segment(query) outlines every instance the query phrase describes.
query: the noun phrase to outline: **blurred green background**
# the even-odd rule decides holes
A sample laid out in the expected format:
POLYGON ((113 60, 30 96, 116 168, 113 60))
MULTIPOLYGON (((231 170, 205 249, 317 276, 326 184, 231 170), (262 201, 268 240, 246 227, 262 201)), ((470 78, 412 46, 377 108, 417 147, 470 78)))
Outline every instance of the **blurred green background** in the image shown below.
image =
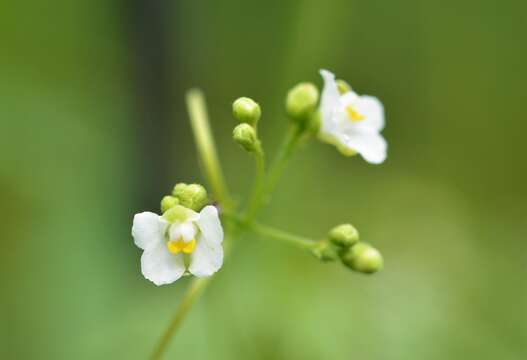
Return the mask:
POLYGON ((212 124, 229 185, 242 197, 252 182, 252 160, 231 141, 230 103, 238 96, 251 96, 262 104, 261 136, 271 156, 287 127, 283 114, 284 94, 298 81, 322 83, 317 70, 324 66, 347 80, 361 93, 372 94, 383 100, 387 114, 388 162, 378 167, 357 158, 342 158, 333 147, 313 141, 296 154, 261 220, 310 237, 322 237, 331 226, 349 220, 361 230, 362 238, 381 248, 386 260, 385 270, 376 276, 361 276, 336 265, 318 263, 308 255, 286 245, 254 237, 241 242, 171 343, 167 359, 524 359, 527 355, 527 291, 526 281, 527 169, 524 144, 527 127, 525 116, 525 2, 513 1, 270 1, 118 1, 88 0, 45 3, 5 2, 0 5, 0 206, 1 224, 0 281, 0 359, 142 359, 147 357, 171 316, 189 280, 158 288, 140 275, 139 252, 130 236, 133 213, 158 209, 158 201, 177 181, 202 182, 184 103, 184 91, 196 85, 206 92, 212 124))

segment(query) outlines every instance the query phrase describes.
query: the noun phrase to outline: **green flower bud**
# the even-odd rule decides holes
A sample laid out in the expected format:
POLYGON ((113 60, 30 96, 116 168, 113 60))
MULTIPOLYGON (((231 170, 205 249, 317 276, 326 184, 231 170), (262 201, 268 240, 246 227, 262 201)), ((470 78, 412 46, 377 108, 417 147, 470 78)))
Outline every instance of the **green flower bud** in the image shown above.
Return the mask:
POLYGON ((347 251, 343 253, 341 257, 343 264, 356 271, 369 274, 381 270, 383 266, 383 258, 380 252, 376 249, 368 244, 360 242, 347 249, 347 251))
POLYGON ((340 79, 339 78, 336 82, 339 93, 342 95, 348 92, 352 91, 352 89, 350 85, 345 81, 340 79))
POLYGON ((168 195, 169 196, 164 196, 161 201, 161 212, 163 213, 167 211, 170 208, 174 206, 179 204, 179 200, 176 197, 168 195))
POLYGON ((184 183, 179 183, 175 185, 173 189, 172 194, 174 197, 178 198, 183 194, 185 190, 188 186, 188 184, 184 183))
POLYGON ((236 126, 233 131, 233 137, 234 141, 243 147, 246 151, 250 152, 254 152, 258 149, 259 143, 257 138, 255 129, 251 126, 245 123, 243 123, 236 126))
POLYGON ((186 221, 191 214, 191 213, 188 208, 184 207, 180 205, 175 205, 167 210, 167 211, 163 213, 162 217, 166 220, 171 223, 178 221, 178 222, 182 222, 186 221))
POLYGON ((339 143, 337 145, 337 150, 343 155, 349 157, 357 155, 358 153, 357 151, 346 147, 339 143))
POLYGON ((336 245, 343 247, 349 247, 358 242, 359 238, 359 234, 356 228, 349 224, 342 224, 331 229, 328 235, 329 240, 336 245))
POLYGON ((315 85, 311 83, 300 83, 288 91, 286 102, 286 112, 293 120, 302 122, 307 120, 311 114, 315 111, 319 97, 319 92, 315 85))
POLYGON ((325 262, 334 261, 339 258, 339 254, 338 249, 332 244, 326 240, 323 240, 316 243, 314 247, 312 248, 311 253, 318 259, 325 262))
POLYGON ((195 211, 200 211, 208 202, 208 196, 207 192, 203 186, 198 184, 191 184, 179 183, 174 187, 173 192, 173 196, 179 200, 179 204, 187 208, 191 209, 195 211))
POLYGON ((258 103, 249 98, 246 97, 242 97, 235 100, 232 106, 233 110, 233 116, 240 122, 249 124, 255 127, 261 116, 261 109, 258 103))

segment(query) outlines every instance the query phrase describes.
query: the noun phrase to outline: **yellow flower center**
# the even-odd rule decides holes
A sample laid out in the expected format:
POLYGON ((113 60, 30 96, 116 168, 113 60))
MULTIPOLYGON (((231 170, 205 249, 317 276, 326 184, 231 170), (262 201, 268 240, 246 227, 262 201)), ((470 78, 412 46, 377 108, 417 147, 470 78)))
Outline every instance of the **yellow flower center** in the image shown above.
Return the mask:
POLYGON ((186 254, 189 254, 193 252, 195 248, 196 244, 196 240, 194 239, 188 242, 184 242, 181 238, 175 240, 171 240, 167 242, 167 248, 170 253, 175 254, 182 252, 186 254))
POLYGON ((365 119, 364 115, 361 114, 354 109, 353 106, 350 105, 346 107, 346 110, 349 120, 353 123, 361 121, 365 119))

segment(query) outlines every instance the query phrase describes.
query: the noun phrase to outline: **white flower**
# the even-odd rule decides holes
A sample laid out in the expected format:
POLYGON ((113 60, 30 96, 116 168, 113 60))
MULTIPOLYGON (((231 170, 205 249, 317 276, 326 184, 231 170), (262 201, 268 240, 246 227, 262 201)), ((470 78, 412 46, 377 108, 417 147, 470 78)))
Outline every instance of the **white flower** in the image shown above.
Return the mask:
POLYGON ((322 93, 320 108, 321 118, 321 125, 319 133, 319 137, 324 141, 334 145, 345 155, 352 155, 358 152, 367 162, 377 164, 381 163, 386 159, 387 143, 380 133, 384 126, 384 112, 382 103, 375 97, 365 95, 361 96, 352 91, 340 94, 336 83, 334 74, 326 70, 321 70, 320 73, 324 80, 324 87, 322 93))
POLYGON ((190 209, 177 205, 164 212, 163 217, 151 212, 144 212, 134 215, 132 234, 135 244, 144 251, 141 258, 141 269, 145 278, 153 282, 158 286, 171 283, 179 279, 187 269, 186 263, 188 262, 188 271, 198 277, 210 276, 221 268, 223 261, 223 230, 219 218, 217 209, 213 206, 206 206, 198 214, 190 209), (186 257, 190 257, 187 262, 186 257))

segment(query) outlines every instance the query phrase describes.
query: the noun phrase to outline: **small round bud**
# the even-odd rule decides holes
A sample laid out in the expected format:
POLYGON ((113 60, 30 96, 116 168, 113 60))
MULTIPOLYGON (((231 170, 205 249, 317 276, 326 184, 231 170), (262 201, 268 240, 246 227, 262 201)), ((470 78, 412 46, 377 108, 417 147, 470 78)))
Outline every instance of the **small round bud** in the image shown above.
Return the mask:
POLYGON ((179 198, 184 192, 188 185, 189 184, 183 183, 179 183, 175 185, 173 189, 172 194, 174 197, 179 198))
POLYGON ((319 97, 319 92, 315 85, 311 83, 300 83, 288 91, 286 102, 286 112, 291 118, 297 121, 306 121, 314 110, 315 112, 319 97))
POLYGON ((189 209, 180 205, 175 205, 167 210, 167 211, 163 213, 162 217, 169 222, 172 223, 177 221, 180 222, 186 221, 191 214, 192 214, 189 209))
POLYGON ((208 196, 207 192, 203 186, 198 184, 191 184, 179 183, 174 187, 173 192, 173 196, 179 200, 179 204, 187 208, 191 209, 195 211, 200 211, 208 202, 208 196))
POLYGON ((249 98, 245 97, 242 97, 235 100, 232 106, 233 110, 233 116, 240 122, 249 124, 255 126, 261 116, 261 109, 258 103, 249 98))
POLYGON ((312 254, 318 259, 325 262, 333 261, 337 260, 339 256, 338 253, 338 249, 332 244, 326 240, 322 240, 315 244, 311 251, 312 254))
POLYGON ((358 242, 359 238, 359 234, 356 228, 349 224, 342 224, 331 229, 328 235, 329 240, 336 245, 343 247, 349 247, 358 242))
POLYGON ((342 95, 348 92, 352 91, 352 89, 350 85, 345 81, 340 79, 339 78, 336 82, 339 93, 342 95))
POLYGON ((378 250, 366 243, 357 243, 342 254, 342 262, 350 268, 356 271, 369 274, 376 272, 382 269, 383 265, 383 258, 381 254, 378 250))
POLYGON ((179 200, 176 197, 168 195, 169 196, 164 196, 161 201, 161 212, 163 213, 165 212, 172 207, 179 204, 179 200))
POLYGON ((235 142, 242 146, 245 150, 249 152, 253 152, 257 150, 258 146, 258 141, 255 129, 251 126, 245 123, 243 123, 236 126, 233 131, 233 138, 235 142))

